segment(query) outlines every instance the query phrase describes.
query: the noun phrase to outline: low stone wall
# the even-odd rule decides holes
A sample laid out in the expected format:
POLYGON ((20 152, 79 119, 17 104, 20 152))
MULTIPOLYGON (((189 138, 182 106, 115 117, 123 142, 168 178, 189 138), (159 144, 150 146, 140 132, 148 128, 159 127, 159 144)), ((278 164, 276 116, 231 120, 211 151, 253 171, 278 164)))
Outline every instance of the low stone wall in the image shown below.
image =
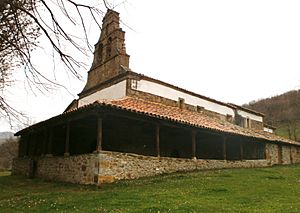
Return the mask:
POLYGON ((300 163, 300 147, 292 146, 291 149, 291 153, 292 153, 291 155, 292 163, 300 163))
MULTIPOLYGON (((45 157, 37 159, 37 170, 35 176, 43 179, 59 181, 75 183, 86 184, 94 184, 95 176, 97 177, 98 171, 98 164, 99 166, 97 154, 84 154, 86 155, 81 155, 65 157, 45 157)), ((97 178, 96 181, 97 183, 97 178)))
POLYGON ((268 161, 270 165, 278 164, 279 163, 278 160, 278 145, 276 144, 271 143, 267 143, 266 146, 266 158, 268 161))
MULTIPOLYGON (((270 143, 266 145, 266 159, 260 160, 247 160, 237 161, 215 160, 191 159, 160 157, 146 156, 128 153, 123 153, 106 151, 102 151, 98 154, 88 154, 64 157, 40 157, 35 159, 25 158, 18 158, 13 160, 13 174, 18 175, 39 177, 43 179, 84 184, 97 184, 118 181, 116 180, 133 179, 181 171, 205 170, 210 169, 235 168, 264 167, 270 166, 276 164, 280 164, 278 152, 279 150, 278 145, 270 143)), ((282 164, 300 163, 300 147, 291 146, 282 146, 282 164)))
POLYGON ((12 172, 13 175, 20 175, 28 177, 31 175, 32 163, 32 159, 24 157, 25 158, 17 158, 13 159, 12 172))
POLYGON ((100 154, 99 177, 99 183, 108 182, 112 182, 116 180, 129 179, 134 179, 142 177, 151 176, 167 173, 182 171, 204 170, 207 169, 235 168, 263 167, 268 166, 268 160, 252 160, 236 161, 214 160, 206 160, 198 159, 200 160, 186 159, 174 158, 145 156, 134 154, 102 151, 100 154))
POLYGON ((282 146, 282 164, 291 164, 291 147, 289 146, 282 146))

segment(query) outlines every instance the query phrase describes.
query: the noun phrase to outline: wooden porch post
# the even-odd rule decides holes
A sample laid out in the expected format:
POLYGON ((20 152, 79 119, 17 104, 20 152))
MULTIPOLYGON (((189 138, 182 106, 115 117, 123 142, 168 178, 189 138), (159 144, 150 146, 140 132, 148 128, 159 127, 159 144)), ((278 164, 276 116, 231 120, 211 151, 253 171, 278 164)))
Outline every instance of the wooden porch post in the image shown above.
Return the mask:
POLYGON ((193 159, 196 159, 196 137, 197 133, 196 130, 192 130, 192 155, 193 159))
POLYGON ((160 127, 157 123, 156 128, 156 145, 157 157, 160 157, 160 127))
POLYGON ((42 156, 44 156, 48 153, 46 153, 47 151, 47 145, 48 133, 47 129, 44 129, 43 132, 43 137, 44 135, 43 141, 42 152, 42 156))
POLYGON ((102 149, 102 137, 103 133, 102 122, 102 118, 98 116, 97 119, 97 140, 96 149, 96 153, 99 153, 102 149))
POLYGON ((26 141, 25 139, 25 156, 24 154, 25 158, 27 156, 29 156, 29 147, 30 143, 29 145, 31 137, 31 133, 29 133, 27 139, 26 141))
POLYGON ((68 156, 70 155, 69 150, 69 145, 70 131, 70 124, 71 123, 67 122, 66 127, 66 131, 65 146, 65 151, 64 156, 68 156))
POLYGON ((223 148, 222 152, 223 150, 223 160, 227 160, 226 151, 226 143, 227 137, 225 136, 223 136, 223 141, 222 142, 223 148))

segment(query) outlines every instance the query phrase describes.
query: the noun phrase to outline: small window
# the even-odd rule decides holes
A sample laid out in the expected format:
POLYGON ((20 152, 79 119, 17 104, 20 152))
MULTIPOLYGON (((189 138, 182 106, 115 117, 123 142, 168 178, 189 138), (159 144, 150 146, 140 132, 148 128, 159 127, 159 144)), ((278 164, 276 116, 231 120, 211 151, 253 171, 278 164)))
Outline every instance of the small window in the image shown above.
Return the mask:
POLYGON ((111 57, 111 47, 112 39, 110 36, 108 39, 107 48, 106 46, 107 57, 111 57))
POLYGON ((131 88, 133 89, 137 89, 137 80, 131 80, 131 88))
POLYGON ((245 126, 246 128, 250 128, 251 127, 251 123, 250 118, 247 117, 245 120, 245 126))

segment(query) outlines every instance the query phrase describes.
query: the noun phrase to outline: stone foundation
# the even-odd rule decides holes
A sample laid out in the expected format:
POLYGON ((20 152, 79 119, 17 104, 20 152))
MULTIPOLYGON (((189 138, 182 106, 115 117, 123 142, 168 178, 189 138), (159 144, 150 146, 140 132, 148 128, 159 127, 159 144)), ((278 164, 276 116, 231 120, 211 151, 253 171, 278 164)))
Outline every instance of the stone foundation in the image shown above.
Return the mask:
POLYGON ((267 143, 266 146, 266 158, 269 163, 269 165, 272 165, 280 163, 278 161, 278 145, 270 143, 267 143))
POLYGON ((215 160, 205 160, 199 159, 195 160, 191 159, 185 159, 175 158, 143 156, 141 155, 125 153, 120 153, 104 151, 100 153, 99 178, 100 182, 112 182, 116 180, 130 179, 134 179, 142 177, 152 176, 162 174, 183 171, 205 170, 210 169, 235 168, 265 167, 269 165, 267 160, 251 160, 237 161, 215 160))
POLYGON ((300 163, 300 147, 292 146, 291 149, 291 157, 292 163, 300 163))
POLYGON ((217 160, 189 159, 162 157, 145 156, 136 154, 102 151, 98 154, 87 154, 74 156, 58 157, 42 157, 31 159, 27 157, 15 159, 13 163, 13 174, 18 175, 37 177, 42 179, 67 182, 85 184, 93 184, 108 183, 120 180, 129 179, 133 179, 175 172, 213 169, 234 168, 266 167, 276 164, 283 164, 300 163, 300 147, 290 146, 282 146, 282 158, 280 162, 280 150, 279 145, 268 143, 266 146, 266 159, 258 160, 239 160, 235 161, 217 160))
POLYGON ((290 146, 282 146, 282 164, 289 164, 293 163, 291 161, 291 150, 290 146))
POLYGON ((41 158, 37 160, 37 164, 36 177, 49 180, 53 180, 67 182, 85 184, 94 184, 94 178, 98 173, 98 160, 97 155, 93 154, 84 154, 86 155, 81 155, 65 157, 47 157, 41 158))
POLYGON ((50 157, 41 157, 33 159, 27 158, 18 158, 14 159, 13 166, 13 175, 21 175, 29 177, 31 176, 47 180, 51 180, 58 181, 74 183, 87 184, 91 184, 98 183, 98 164, 99 166, 98 157, 96 154, 84 154, 86 155, 81 155, 65 157, 56 157, 58 156, 50 157), (35 164, 35 166, 31 165, 35 164))
POLYGON ((24 157, 25 158, 15 158, 13 161, 12 170, 12 174, 15 175, 19 175, 28 177, 30 176, 30 172, 32 169, 32 160, 28 158, 24 157))

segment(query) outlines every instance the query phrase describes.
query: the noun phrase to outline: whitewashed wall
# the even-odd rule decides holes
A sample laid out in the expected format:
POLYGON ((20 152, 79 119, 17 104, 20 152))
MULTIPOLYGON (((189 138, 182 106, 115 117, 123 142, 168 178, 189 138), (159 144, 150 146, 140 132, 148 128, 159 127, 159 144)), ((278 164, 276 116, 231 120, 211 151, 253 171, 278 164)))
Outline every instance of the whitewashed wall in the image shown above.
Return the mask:
POLYGON ((263 122, 263 117, 258 115, 247 112, 241 110, 237 110, 237 113, 241 116, 245 118, 249 118, 249 119, 261 122, 263 122))
POLYGON ((126 96, 126 80, 125 80, 118 83, 107 88, 103 89, 81 99, 79 99, 78 107, 79 107, 90 104, 98 100, 105 100, 118 99, 122 98, 126 96))
POLYGON ((132 83, 132 89, 148 93, 166 98, 176 101, 178 101, 179 98, 183 98, 185 101, 185 103, 195 106, 199 106, 203 107, 207 110, 215 112, 224 115, 230 115, 234 117, 234 111, 232 108, 213 102, 185 93, 169 87, 156 83, 144 80, 140 80, 132 83))

